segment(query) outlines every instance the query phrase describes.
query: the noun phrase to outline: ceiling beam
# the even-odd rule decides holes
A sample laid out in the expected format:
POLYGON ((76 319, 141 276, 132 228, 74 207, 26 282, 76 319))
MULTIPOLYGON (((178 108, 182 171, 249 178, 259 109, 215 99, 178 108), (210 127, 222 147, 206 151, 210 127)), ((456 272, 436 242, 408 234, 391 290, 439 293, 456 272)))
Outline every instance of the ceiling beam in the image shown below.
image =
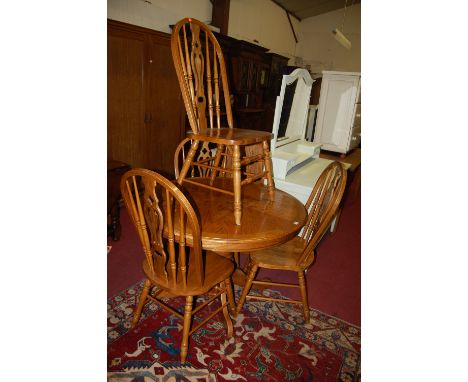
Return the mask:
POLYGON ((296 43, 298 43, 298 40, 292 23, 290 17, 289 12, 286 12, 290 26, 293 33, 294 38, 296 43))
MULTIPOLYGON (((270 0, 274 3, 281 8, 286 11, 288 15, 288 19, 289 19, 289 15, 293 16, 295 18, 300 22, 302 20, 297 15, 292 12, 291 12, 287 9, 281 4, 279 3, 275 0, 270 0)), ((294 34, 294 29, 293 32, 294 34)), ((291 21, 290 22, 291 24, 291 21)), ((291 25, 292 27, 292 24, 291 25)))
POLYGON ((211 0, 212 6, 212 19, 211 24, 216 27, 220 28, 220 33, 224 35, 228 34, 229 15, 230 5, 230 0, 211 0))

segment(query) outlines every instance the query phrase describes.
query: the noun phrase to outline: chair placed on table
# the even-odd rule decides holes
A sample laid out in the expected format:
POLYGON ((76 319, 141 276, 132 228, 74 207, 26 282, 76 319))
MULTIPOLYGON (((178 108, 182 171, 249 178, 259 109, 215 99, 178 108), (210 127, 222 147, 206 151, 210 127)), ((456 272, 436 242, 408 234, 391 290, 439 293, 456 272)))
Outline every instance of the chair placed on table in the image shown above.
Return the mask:
POLYGON ((228 301, 232 312, 236 308, 230 278, 235 266, 232 261, 213 252, 202 252, 200 224, 196 212, 186 197, 177 186, 159 174, 145 169, 133 169, 123 175, 120 183, 121 191, 126 207, 136 228, 144 253, 143 269, 146 279, 132 322, 132 328, 138 323, 144 304, 151 300, 183 320, 183 329, 181 345, 181 362, 184 363, 187 357, 189 336, 222 310, 226 321, 228 337, 232 336, 233 328, 228 309, 228 301), (221 305, 196 327, 191 329, 191 317, 218 297, 221 301, 221 305), (170 307, 156 297, 164 291, 173 296, 185 296, 185 306, 183 314, 170 307), (207 301, 194 308, 194 297, 208 293, 209 290, 211 295, 207 301))
POLYGON ((313 189, 305 206, 308 213, 307 221, 300 234, 284 244, 272 248, 250 253, 248 268, 248 278, 237 304, 236 315, 242 308, 246 298, 265 300, 274 300, 289 303, 303 304, 305 322, 309 322, 310 317, 305 276, 305 272, 311 265, 315 257, 315 248, 329 227, 342 199, 346 184, 347 172, 339 162, 333 162, 322 172, 313 189), (260 285, 274 285, 288 287, 296 287, 300 289, 302 300, 290 300, 248 295, 253 284, 260 285), (256 281, 255 277, 259 268, 293 271, 298 273, 298 284, 290 284, 266 281, 256 281))
POLYGON ((275 186, 273 181, 271 155, 269 149, 269 143, 272 137, 270 132, 233 128, 233 121, 225 63, 220 46, 215 37, 205 24, 195 19, 187 18, 181 20, 174 26, 171 38, 172 55, 191 129, 187 136, 192 140, 190 149, 177 179, 177 183, 191 182, 203 187, 233 195, 234 199, 233 208, 235 223, 240 226, 242 218, 241 189, 243 186, 259 180, 266 180, 268 189, 273 192, 275 186), (193 165, 212 170, 210 175, 197 178, 188 178, 187 174, 193 165), (258 172, 258 163, 262 169, 258 172))
MULTIPOLYGON (((174 158, 174 169, 175 177, 178 178, 179 177, 180 169, 185 161, 187 154, 190 149, 192 142, 191 138, 186 138, 180 142, 175 151, 174 158)), ((186 176, 191 178, 204 177, 209 177, 214 168, 201 167, 194 162, 186 176)), ((237 268, 240 265, 238 252, 231 253, 227 252, 224 252, 219 254, 220 255, 234 260, 237 268)))

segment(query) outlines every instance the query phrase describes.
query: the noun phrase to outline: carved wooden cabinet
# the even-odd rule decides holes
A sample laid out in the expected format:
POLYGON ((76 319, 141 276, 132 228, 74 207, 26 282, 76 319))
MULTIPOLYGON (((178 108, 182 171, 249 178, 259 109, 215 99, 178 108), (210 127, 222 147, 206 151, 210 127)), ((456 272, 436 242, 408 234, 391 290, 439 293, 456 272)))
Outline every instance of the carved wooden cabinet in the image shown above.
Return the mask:
POLYGON ((231 91, 233 94, 233 108, 235 116, 236 127, 259 130, 263 130, 264 104, 264 92, 268 85, 269 64, 265 62, 265 54, 268 49, 244 41, 234 40, 226 54, 231 62, 231 91))
POLYGON ((232 45, 229 54, 232 67, 232 73, 233 89, 235 93, 234 107, 238 109, 250 109, 261 108, 263 101, 263 92, 267 85, 268 66, 264 61, 264 53, 268 50, 266 49, 244 41, 238 41, 232 45))
POLYGON ((107 62, 108 66, 108 120, 107 149, 109 158, 127 163, 133 167, 142 167, 159 171, 173 178, 173 155, 178 144, 185 136, 185 110, 173 64, 170 46, 170 35, 168 34, 115 21, 108 20, 107 62))
POLYGON ((264 110, 263 119, 263 125, 262 130, 267 131, 271 131, 273 127, 273 123, 276 104, 277 97, 279 96, 284 72, 284 70, 287 66, 289 58, 277 54, 268 52, 265 56, 265 61, 269 70, 267 86, 263 95, 263 106, 264 110))

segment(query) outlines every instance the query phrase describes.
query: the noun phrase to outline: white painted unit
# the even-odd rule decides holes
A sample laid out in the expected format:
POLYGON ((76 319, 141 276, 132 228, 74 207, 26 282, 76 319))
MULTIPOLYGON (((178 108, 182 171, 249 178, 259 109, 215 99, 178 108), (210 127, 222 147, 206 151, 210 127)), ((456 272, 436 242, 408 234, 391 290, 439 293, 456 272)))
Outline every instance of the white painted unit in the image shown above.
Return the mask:
POLYGON ((315 130, 314 142, 321 144, 322 149, 341 153, 345 154, 359 145, 361 137, 361 126, 360 119, 361 115, 360 104, 360 84, 361 74, 357 72, 347 72, 323 71, 316 127, 315 130))
MULTIPOLYGON (((271 142, 271 147, 275 187, 294 196, 305 205, 315 184, 323 171, 333 161, 326 159, 320 158, 320 144, 310 142, 306 140, 306 134, 311 86, 313 81, 309 73, 304 69, 297 69, 289 75, 284 75, 280 94, 277 98, 274 121, 272 130, 274 137, 271 142), (292 86, 291 91, 287 91, 288 86, 292 86), (284 112, 285 119, 281 118, 284 112)), ((338 219, 334 218, 331 228, 332 232, 338 219)), ((351 165, 343 163, 347 170, 351 165)))
POLYGON ((304 69, 296 69, 289 75, 284 75, 283 78, 280 94, 277 98, 272 131, 274 136, 271 142, 271 151, 274 177, 284 179, 293 168, 303 162, 311 158, 318 158, 320 151, 320 145, 306 141, 305 136, 308 117, 310 94, 313 81, 308 71, 304 69))

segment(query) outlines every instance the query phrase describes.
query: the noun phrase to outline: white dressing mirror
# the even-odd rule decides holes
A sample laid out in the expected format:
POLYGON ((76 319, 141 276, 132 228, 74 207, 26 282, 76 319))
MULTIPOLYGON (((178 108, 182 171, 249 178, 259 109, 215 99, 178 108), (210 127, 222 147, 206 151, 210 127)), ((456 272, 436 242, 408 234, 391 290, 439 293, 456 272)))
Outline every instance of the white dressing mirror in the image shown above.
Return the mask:
POLYGON ((294 70, 291 74, 283 76, 282 84, 279 96, 277 98, 272 131, 274 135, 271 145, 272 153, 277 148, 298 140, 304 140, 305 136, 311 91, 312 85, 314 81, 307 70, 299 68, 294 70))

